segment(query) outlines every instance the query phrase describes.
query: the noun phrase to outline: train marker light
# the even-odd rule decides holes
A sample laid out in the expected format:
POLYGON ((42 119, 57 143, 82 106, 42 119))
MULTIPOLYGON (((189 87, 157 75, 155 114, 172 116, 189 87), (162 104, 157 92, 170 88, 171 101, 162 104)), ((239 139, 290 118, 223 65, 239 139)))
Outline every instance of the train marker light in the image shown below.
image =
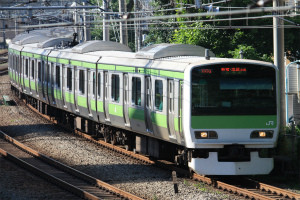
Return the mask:
POLYGON ((251 139, 260 139, 269 138, 273 138, 274 131, 270 130, 265 130, 267 131, 253 131, 250 136, 251 139))
POLYGON ((207 138, 208 137, 208 133, 206 132, 202 132, 200 134, 202 139, 203 138, 207 138))
POLYGON ((261 137, 265 138, 266 136, 266 132, 262 131, 259 132, 259 137, 261 137))
POLYGON ((218 134, 214 131, 195 131, 195 138, 198 139, 216 139, 218 138, 218 134))

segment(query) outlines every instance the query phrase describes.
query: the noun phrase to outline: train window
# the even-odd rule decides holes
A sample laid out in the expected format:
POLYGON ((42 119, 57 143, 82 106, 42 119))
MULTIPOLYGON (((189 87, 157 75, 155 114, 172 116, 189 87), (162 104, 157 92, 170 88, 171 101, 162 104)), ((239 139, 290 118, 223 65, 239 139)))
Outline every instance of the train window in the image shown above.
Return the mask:
POLYGON ((135 105, 141 106, 141 78, 135 77, 133 77, 132 80, 132 104, 135 105))
POLYGON ((93 78, 92 76, 93 81, 92 85, 93 84, 92 88, 93 86, 93 91, 92 89, 93 93, 94 97, 95 96, 96 88, 96 74, 94 71, 92 74, 93 78))
POLYGON ((34 74, 35 76, 34 69, 34 60, 32 60, 31 63, 31 78, 34 79, 34 74))
POLYGON ((84 88, 85 84, 85 81, 84 70, 79 70, 79 90, 83 95, 85 92, 85 86, 84 88))
POLYGON ((163 110, 163 84, 162 80, 155 80, 155 109, 161 111, 163 110))
POLYGON ((97 87, 98 91, 97 90, 98 93, 97 94, 99 99, 101 95, 101 75, 102 74, 98 73, 98 81, 97 79, 98 83, 98 89, 97 87))
POLYGON ((72 91, 72 69, 71 68, 67 68, 67 89, 70 91, 72 91))
POLYGON ((51 83, 51 79, 50 81, 51 77, 51 73, 50 69, 51 71, 51 66, 53 66, 53 63, 48 63, 47 67, 48 65, 47 69, 48 73, 47 71, 47 80, 48 84, 51 83))
POLYGON ((276 92, 276 73, 275 69, 268 66, 254 64, 234 63, 226 63, 228 64, 208 65, 210 66, 197 67, 192 70, 191 95, 191 106, 192 116, 215 115, 276 115, 277 111, 276 92))
POLYGON ((112 101, 114 101, 118 103, 119 102, 119 98, 120 94, 119 95, 120 89, 119 91, 120 84, 119 75, 112 75, 112 82, 111 95, 112 101))
POLYGON ((25 77, 28 77, 29 71, 29 60, 27 59, 25 59, 25 77))
POLYGON ((41 81, 42 72, 41 71, 41 62, 38 62, 38 80, 41 81))
POLYGON ((61 83, 60 78, 60 66, 58 65, 56 65, 56 83, 57 87, 61 88, 60 87, 61 85, 60 81, 61 83))

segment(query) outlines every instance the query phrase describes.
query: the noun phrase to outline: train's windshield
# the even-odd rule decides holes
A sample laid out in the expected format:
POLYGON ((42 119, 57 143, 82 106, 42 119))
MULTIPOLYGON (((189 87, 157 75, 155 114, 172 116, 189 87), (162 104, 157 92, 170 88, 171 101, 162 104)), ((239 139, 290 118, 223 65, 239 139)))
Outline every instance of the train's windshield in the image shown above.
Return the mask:
POLYGON ((250 64, 221 64, 219 65, 212 65, 199 67, 192 69, 192 92, 191 96, 192 102, 192 116, 207 115, 276 115, 276 74, 275 69, 270 67, 250 64))

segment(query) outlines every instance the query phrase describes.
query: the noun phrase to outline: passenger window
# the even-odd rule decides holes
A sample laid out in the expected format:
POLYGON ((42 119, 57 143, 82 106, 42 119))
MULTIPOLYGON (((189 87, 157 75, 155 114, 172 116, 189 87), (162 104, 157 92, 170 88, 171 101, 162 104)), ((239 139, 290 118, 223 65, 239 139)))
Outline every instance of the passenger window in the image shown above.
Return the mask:
POLYGON ((60 66, 58 65, 56 65, 56 81, 57 87, 61 88, 59 87, 61 86, 60 79, 60 66))
POLYGON ((112 75, 112 87, 111 91, 112 91, 111 95, 112 101, 117 102, 118 104, 119 100, 119 95, 120 97, 119 90, 120 85, 119 87, 120 80, 119 75, 112 75))
POLYGON ((28 77, 29 69, 29 60, 27 59, 25 59, 25 77, 28 77))
POLYGON ((161 111, 163 110, 163 84, 162 80, 155 80, 155 109, 161 111))
POLYGON ((41 62, 38 62, 38 80, 41 81, 42 77, 42 73, 41 62))
POLYGON ((99 99, 101 95, 101 75, 102 74, 98 73, 98 89, 97 87, 98 91, 97 90, 98 93, 97 94, 99 99))
POLYGON ((31 78, 34 79, 35 75, 35 74, 34 71, 35 73, 34 68, 34 60, 32 60, 31 63, 31 78))
POLYGON ((72 69, 71 68, 67 68, 67 89, 70 91, 72 91, 72 69))
POLYGON ((79 70, 79 91, 83 94, 85 94, 85 86, 84 88, 85 84, 85 81, 84 70, 79 70))
POLYGON ((132 80, 132 104, 134 105, 141 106, 141 78, 135 77, 133 77, 132 80))
POLYGON ((92 82, 93 86, 92 85, 93 89, 93 91, 92 89, 93 93, 94 97, 95 96, 96 88, 96 73, 94 72, 92 73, 93 79, 93 84, 92 82))

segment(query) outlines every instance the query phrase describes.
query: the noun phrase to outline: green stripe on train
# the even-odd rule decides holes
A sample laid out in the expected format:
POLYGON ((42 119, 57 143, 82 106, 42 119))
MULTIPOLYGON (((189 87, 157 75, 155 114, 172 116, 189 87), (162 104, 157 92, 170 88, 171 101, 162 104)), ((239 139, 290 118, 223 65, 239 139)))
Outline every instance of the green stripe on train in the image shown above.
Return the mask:
POLYGON ((167 117, 166 115, 152 112, 151 115, 151 117, 152 123, 156 124, 158 126, 162 127, 167 128, 167 117))
POLYGON ((25 78, 24 81, 24 83, 25 87, 29 88, 30 84, 29 86, 29 80, 25 78))
POLYGON ((74 94, 69 92, 65 92, 65 100, 66 102, 74 104, 74 94))
POLYGON ((131 119, 135 119, 144 121, 145 120, 145 116, 144 111, 143 109, 138 109, 129 107, 128 112, 129 110, 129 118, 131 119))
POLYGON ((178 124, 181 123, 180 120, 180 118, 174 118, 174 125, 175 131, 180 131, 178 130, 182 131, 182 125, 178 124))
POLYGON ((62 100, 62 94, 61 89, 54 89, 54 98, 60 100, 62 100))
MULTIPOLYGON (((98 112, 104 112, 103 107, 103 101, 97 101, 97 106, 98 112)), ((95 100, 91 100, 91 109, 94 111, 96 111, 96 101, 95 100)))
POLYGON ((96 63, 92 63, 80 61, 71 60, 70 63, 71 65, 83 67, 87 68, 96 69, 96 63))
POLYGON ((270 128, 276 128, 277 126, 277 116, 275 115, 254 115, 252 116, 192 116, 191 121, 191 127, 194 129, 245 129, 249 128, 253 129, 270 128))
POLYGON ((34 89, 35 91, 36 87, 35 81, 30 81, 30 87, 33 91, 34 89))
POLYGON ((86 108, 88 107, 87 102, 87 98, 85 97, 79 96, 78 94, 77 99, 78 106, 80 106, 86 108))
POLYGON ((118 117, 123 117, 123 106, 114 104, 109 104, 109 114, 111 115, 120 116, 118 117))

